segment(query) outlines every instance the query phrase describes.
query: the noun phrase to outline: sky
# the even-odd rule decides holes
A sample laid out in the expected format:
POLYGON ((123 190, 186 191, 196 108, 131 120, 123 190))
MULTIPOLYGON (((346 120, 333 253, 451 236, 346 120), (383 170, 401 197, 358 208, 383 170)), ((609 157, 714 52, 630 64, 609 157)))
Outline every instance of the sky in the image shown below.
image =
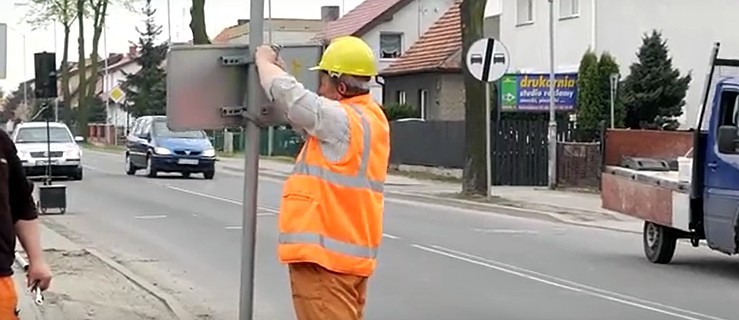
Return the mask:
MULTIPOLYGON (((63 34, 61 26, 56 26, 56 37, 53 23, 34 31, 23 19, 28 13, 28 7, 21 5, 28 0, 0 0, 0 23, 8 23, 7 78, 0 81, 0 88, 7 92, 16 89, 20 81, 33 78, 33 53, 45 51, 57 51, 57 65, 61 60, 61 52, 63 48, 63 34)), ((107 41, 101 40, 99 49, 101 57, 105 55, 107 43, 107 53, 123 53, 128 51, 129 43, 137 41, 139 36, 135 27, 143 27, 143 14, 128 11, 121 6, 110 7, 107 22, 107 41)), ((236 24, 237 20, 249 17, 250 0, 207 0, 205 10, 208 35, 212 38, 225 28, 236 24)), ((362 0, 272 0, 272 16, 276 18, 320 18, 320 7, 326 5, 336 5, 344 7, 342 11, 346 12, 357 6, 362 0)), ((174 42, 191 40, 191 33, 189 29, 189 8, 192 0, 170 0, 171 35, 174 42)), ((157 13, 155 22, 164 28, 159 40, 166 41, 169 34, 167 12, 167 0, 152 0, 157 13)), ((70 46, 70 61, 77 61, 77 24, 72 27, 70 46)), ((91 49, 91 23, 86 23, 86 53, 88 56, 91 49)), ((267 14, 267 1, 265 1, 265 18, 267 14)), ((136 0, 142 4, 144 0, 136 0)), ((143 7, 140 3, 137 8, 143 7)))

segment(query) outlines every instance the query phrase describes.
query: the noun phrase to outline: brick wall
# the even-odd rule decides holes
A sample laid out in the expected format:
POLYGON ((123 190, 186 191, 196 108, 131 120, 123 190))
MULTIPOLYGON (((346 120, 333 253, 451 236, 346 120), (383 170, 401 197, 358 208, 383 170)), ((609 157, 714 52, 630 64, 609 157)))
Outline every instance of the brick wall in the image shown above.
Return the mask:
POLYGON ((447 121, 461 121, 465 119, 465 108, 464 104, 465 100, 465 90, 463 76, 461 73, 442 73, 439 80, 441 92, 438 97, 439 101, 438 102, 440 115, 439 119, 447 121))
POLYGON ((610 129, 606 131, 605 142, 605 161, 606 165, 618 165, 624 157, 642 157, 668 159, 673 159, 684 155, 689 152, 693 144, 693 133, 688 131, 674 131, 640 130, 610 129))

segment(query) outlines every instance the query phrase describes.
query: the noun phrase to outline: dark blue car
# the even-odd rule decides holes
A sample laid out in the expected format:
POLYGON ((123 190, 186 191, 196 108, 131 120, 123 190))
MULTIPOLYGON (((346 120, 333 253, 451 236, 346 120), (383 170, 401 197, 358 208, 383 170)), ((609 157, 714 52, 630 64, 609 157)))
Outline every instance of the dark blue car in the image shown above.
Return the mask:
POLYGON ((202 173, 206 179, 213 179, 215 172, 215 151, 204 131, 172 131, 167 127, 166 116, 144 116, 137 119, 127 139, 126 148, 126 173, 133 176, 138 170, 145 169, 147 177, 156 177, 159 172, 180 172, 184 177, 188 177, 193 173, 202 173))

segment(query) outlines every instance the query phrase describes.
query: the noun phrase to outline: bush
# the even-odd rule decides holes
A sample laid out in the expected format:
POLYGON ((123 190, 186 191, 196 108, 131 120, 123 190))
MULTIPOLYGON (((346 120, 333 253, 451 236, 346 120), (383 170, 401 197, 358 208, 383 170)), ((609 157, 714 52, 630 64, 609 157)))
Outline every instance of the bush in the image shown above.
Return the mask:
POLYGON ((388 120, 391 121, 406 118, 418 118, 419 114, 415 108, 407 104, 399 104, 398 103, 385 106, 382 108, 388 120))

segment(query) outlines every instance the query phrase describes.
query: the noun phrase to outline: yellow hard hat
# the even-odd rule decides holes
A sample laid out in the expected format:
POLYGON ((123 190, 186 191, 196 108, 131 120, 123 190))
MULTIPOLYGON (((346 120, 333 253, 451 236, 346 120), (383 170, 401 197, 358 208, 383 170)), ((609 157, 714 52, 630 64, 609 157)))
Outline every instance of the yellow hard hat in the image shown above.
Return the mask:
POLYGON ((333 40, 324 52, 318 66, 311 68, 311 70, 318 70, 341 75, 368 76, 371 77, 378 74, 374 55, 371 48, 361 39, 353 36, 343 36, 333 40))

